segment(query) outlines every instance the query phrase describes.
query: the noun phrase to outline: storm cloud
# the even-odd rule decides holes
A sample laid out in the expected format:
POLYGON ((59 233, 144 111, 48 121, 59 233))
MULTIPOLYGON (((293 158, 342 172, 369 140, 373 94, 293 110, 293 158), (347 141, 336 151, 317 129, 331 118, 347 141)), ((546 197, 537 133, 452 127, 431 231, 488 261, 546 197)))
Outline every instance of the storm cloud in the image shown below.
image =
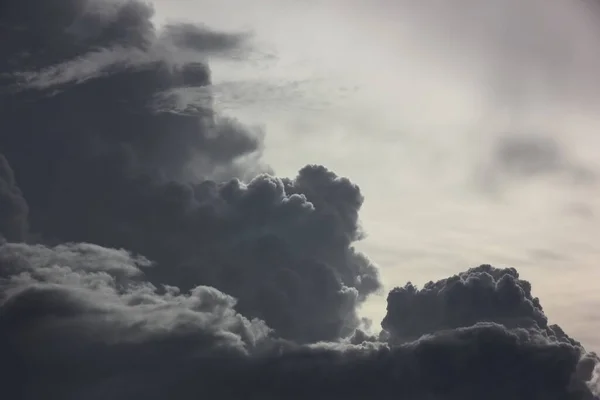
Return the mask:
POLYGON ((0 14, 1 43, 0 75, 4 89, 0 96, 0 289, 0 362, 4 377, 3 394, 14 399, 156 399, 200 397, 231 399, 325 398, 497 399, 594 399, 597 357, 548 321, 528 282, 521 280, 515 270, 483 266, 418 290, 411 285, 390 292, 383 333, 378 337, 366 331, 357 311, 370 295, 382 289, 378 268, 353 245, 363 237, 359 216, 364 199, 358 185, 320 165, 305 165, 294 178, 278 178, 262 160, 263 133, 215 111, 209 101, 181 105, 178 92, 211 87, 209 57, 244 54, 249 49, 245 34, 214 32, 205 27, 174 23, 159 31, 151 24, 152 8, 135 0, 44 1, 8 1, 0 14))
MULTIPOLYGON (((0 345, 7 356, 1 359, 9 378, 3 388, 14 398, 78 399, 83 398, 181 398, 195 394, 223 398, 319 398, 362 398, 373 396, 388 399, 404 396, 410 398, 507 398, 592 399, 591 391, 583 382, 591 379, 596 360, 575 343, 551 339, 540 331, 523 328, 513 329, 495 323, 480 323, 457 329, 431 328, 435 332, 400 345, 372 342, 358 344, 322 343, 302 346, 275 338, 276 334, 260 320, 246 318, 235 311, 235 299, 216 289, 200 285, 187 293, 171 286, 156 287, 142 278, 152 268, 147 259, 133 257, 126 252, 82 244, 61 245, 54 248, 21 244, 5 244, 0 249, 2 304, 0 311, 0 345)), ((477 304, 465 302, 464 309, 474 308, 477 304)))
POLYGON ((546 336, 552 340, 563 341, 578 345, 578 343, 567 337, 560 328, 549 324, 538 298, 532 296, 531 285, 528 281, 520 279, 518 272, 513 268, 498 269, 488 265, 482 265, 451 277, 435 282, 428 282, 421 290, 409 282, 403 287, 393 289, 388 296, 388 313, 381 324, 391 336, 393 341, 404 341, 416 339, 424 335, 433 333, 440 329, 451 329, 471 326, 479 322, 491 322, 501 324, 509 328, 520 328, 537 332, 546 336))
POLYGON ((354 250, 351 244, 362 237, 357 215, 364 199, 356 185, 321 166, 306 166, 295 179, 282 179, 260 173, 271 171, 261 160, 263 134, 223 115, 217 115, 208 103, 199 105, 193 113, 157 106, 155 99, 168 91, 210 86, 210 72, 204 56, 244 49, 244 35, 213 32, 204 27, 171 24, 158 32, 151 23, 152 9, 138 1, 73 3, 56 1, 52 10, 14 2, 3 15, 5 32, 11 39, 2 68, 12 79, 9 90, 2 98, 0 145, 16 174, 8 180, 13 201, 17 197, 16 180, 29 202, 31 229, 48 243, 85 242, 133 251, 157 262, 148 276, 153 283, 173 285, 187 290, 201 284, 213 286, 237 298, 239 309, 247 315, 264 319, 284 337, 302 342, 334 339, 352 332, 360 323, 355 309, 380 287, 377 270, 368 258, 354 250), (33 27, 44 33, 43 43, 30 42, 33 27), (61 18, 49 21, 53 11, 61 18), (10 44, 21 41, 18 50, 10 44))

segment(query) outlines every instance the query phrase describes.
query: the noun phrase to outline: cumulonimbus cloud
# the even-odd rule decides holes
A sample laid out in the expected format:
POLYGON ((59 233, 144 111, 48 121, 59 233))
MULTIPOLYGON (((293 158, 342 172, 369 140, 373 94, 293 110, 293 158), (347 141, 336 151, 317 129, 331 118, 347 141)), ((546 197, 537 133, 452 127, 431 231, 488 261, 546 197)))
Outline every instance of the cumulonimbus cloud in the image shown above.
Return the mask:
POLYGON ((357 185, 320 165, 307 165, 292 179, 275 177, 261 159, 263 135, 213 110, 209 100, 192 112, 180 113, 156 106, 157 96, 174 88, 210 86, 210 72, 203 55, 237 50, 244 37, 187 25, 174 25, 158 33, 150 21, 153 12, 139 1, 10 1, 0 16, 2 33, 0 67, 2 81, 11 89, 0 96, 0 262, 0 363, 4 376, 3 395, 16 399, 154 399, 175 398, 322 399, 357 398, 464 399, 496 398, 594 399, 597 357, 548 321, 530 286, 515 271, 483 266, 419 289, 411 285, 390 292, 383 334, 378 337, 360 330, 359 306, 382 287, 377 267, 352 245, 363 237, 358 215, 364 199, 357 185))

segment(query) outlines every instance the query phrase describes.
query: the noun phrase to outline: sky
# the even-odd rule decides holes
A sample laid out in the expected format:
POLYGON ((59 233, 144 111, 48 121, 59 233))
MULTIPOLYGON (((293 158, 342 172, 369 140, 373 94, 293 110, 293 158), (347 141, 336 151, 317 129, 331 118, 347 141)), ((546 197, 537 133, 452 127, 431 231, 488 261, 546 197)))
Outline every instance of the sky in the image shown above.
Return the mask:
POLYGON ((0 369, 3 373, 2 396, 13 399, 240 399, 497 399, 600 400, 600 367, 595 263, 600 249, 597 243, 600 183, 596 128, 599 11, 595 2, 550 0, 408 1, 307 0, 205 1, 175 0, 7 0, 0 5, 0 95, 0 369))
MULTIPOLYGON (((252 63, 213 60, 213 77, 218 98, 216 106, 231 115, 262 127, 266 133, 265 159, 280 175, 291 176, 306 162, 323 164, 358 183, 366 199, 360 217, 368 237, 358 245, 380 266, 387 289, 410 280, 419 285, 482 263, 515 267, 532 282, 548 314, 593 347, 600 348, 596 310, 600 298, 595 289, 600 254, 597 198, 600 194, 597 177, 600 166, 594 153, 600 143, 597 117, 600 52, 595 44, 600 34, 597 6, 589 2, 552 0, 460 1, 462 7, 442 1, 306 1, 252 1, 154 0, 157 24, 184 19, 252 34, 252 63)), ((383 317, 386 291, 366 304, 362 312, 377 321, 383 317)))

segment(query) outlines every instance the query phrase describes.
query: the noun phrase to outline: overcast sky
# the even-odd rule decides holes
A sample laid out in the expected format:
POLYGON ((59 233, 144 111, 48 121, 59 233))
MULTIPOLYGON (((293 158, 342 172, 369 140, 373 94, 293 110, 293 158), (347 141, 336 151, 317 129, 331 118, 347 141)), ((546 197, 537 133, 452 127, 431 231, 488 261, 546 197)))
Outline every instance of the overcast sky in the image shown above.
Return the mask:
MULTIPOLYGON (((384 1, 293 0, 154 0, 159 25, 174 19, 206 23, 210 27, 251 33, 251 52, 239 55, 243 62, 213 59, 211 65, 218 108, 244 121, 262 126, 267 135, 265 159, 280 176, 293 176, 307 162, 323 164, 359 184, 367 200, 360 216, 368 236, 359 246, 380 265, 388 289, 410 280, 419 285, 482 263, 517 267, 525 278, 531 281, 549 316, 582 341, 600 349, 596 334, 600 325, 596 311, 600 298, 596 288, 600 273, 597 265, 600 255, 598 208, 600 162, 596 157, 600 142, 597 116, 600 57, 597 11, 583 1, 537 0, 384 1)), ((379 321, 386 311, 384 294, 365 305, 364 314, 379 321)))

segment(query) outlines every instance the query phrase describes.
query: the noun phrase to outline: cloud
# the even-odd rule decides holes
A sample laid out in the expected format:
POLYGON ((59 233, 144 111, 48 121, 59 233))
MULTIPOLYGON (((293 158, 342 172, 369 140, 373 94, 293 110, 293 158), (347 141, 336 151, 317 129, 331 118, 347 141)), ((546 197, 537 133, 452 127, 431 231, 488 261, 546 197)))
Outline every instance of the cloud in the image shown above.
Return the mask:
MULTIPOLYGON (((19 65, 33 65, 35 70, 15 70, 9 71, 17 78, 16 87, 21 90, 26 88, 47 89, 70 83, 80 83, 90 79, 112 74, 119 70, 147 68, 159 62, 163 67, 176 68, 195 62, 201 63, 209 56, 224 55, 243 52, 246 35, 214 32, 206 28, 190 24, 170 24, 157 32, 150 21, 154 11, 144 3, 128 0, 86 0, 76 5, 65 1, 59 2, 54 6, 63 12, 63 18, 70 16, 73 21, 67 26, 54 25, 44 20, 41 27, 36 28, 48 36, 39 43, 18 49, 11 49, 15 54, 9 54, 8 63, 20 57, 19 65), (57 46, 50 39, 63 45, 61 57, 52 57, 42 50, 44 46, 57 46)), ((28 15, 24 16, 25 11, 9 4, 6 20, 25 17, 24 21, 3 24, 8 34, 25 39, 31 28, 22 29, 23 23, 33 23, 28 15)), ((36 3, 35 9, 44 12, 36 3)), ((208 82, 202 82, 203 87, 208 82)))
POLYGON ((436 282, 429 282, 420 290, 409 282, 403 287, 396 288, 389 292, 387 314, 381 324, 391 336, 392 341, 400 341, 413 340, 427 334, 433 333, 440 329, 452 329, 471 326, 479 322, 491 322, 501 324, 509 328, 520 328, 532 330, 553 339, 578 345, 556 326, 549 325, 538 298, 532 296, 530 282, 520 279, 518 272, 513 268, 498 269, 488 265, 482 265, 459 274, 436 282))
POLYGON ((490 153, 478 168, 477 182, 483 188, 492 190, 507 184, 543 178, 561 178, 571 184, 595 184, 597 177, 596 171, 583 164, 570 154, 567 149, 554 138, 546 135, 516 134, 499 134, 492 144, 490 153))
POLYGON ((191 49, 202 52, 223 52, 240 49, 240 45, 246 37, 242 34, 234 34, 218 32, 214 32, 207 28, 194 24, 184 23, 182 24, 167 24, 164 28, 163 34, 177 47, 191 49))
POLYGON ((545 398, 591 399, 590 390, 581 382, 591 378, 595 362, 575 344, 554 341, 536 331, 506 328, 500 325, 485 323, 463 328, 437 331, 405 344, 393 346, 384 343, 366 342, 356 345, 340 343, 301 345, 277 340, 263 321, 245 318, 234 310, 235 299, 217 290, 202 285, 184 293, 174 287, 159 288, 144 280, 142 275, 148 268, 146 261, 129 256, 126 252, 85 245, 64 245, 53 248, 5 243, 0 249, 1 285, 3 296, 0 308, 0 345, 5 355, 1 360, 9 376, 2 390, 12 398, 106 398, 123 399, 179 397, 197 394, 222 398, 362 398, 370 396, 387 399, 402 395, 411 398, 502 398, 529 399, 532 395, 545 398), (96 265, 114 265, 110 270, 96 265))
MULTIPOLYGON (((147 275, 153 283, 175 285, 186 291, 200 284, 213 286, 238 298, 238 309, 250 316, 262 318, 283 337, 303 342, 333 339, 352 332, 360 323, 355 309, 381 286, 377 270, 368 258, 353 249, 352 244, 361 238, 358 215, 363 199, 357 186, 320 166, 308 166, 300 171, 296 179, 282 179, 260 174, 270 169, 261 162, 263 135, 226 116, 217 114, 208 102, 192 113, 179 114, 151 107, 157 96, 172 89, 210 85, 210 72, 206 63, 194 62, 173 66, 174 59, 154 60, 156 43, 200 53, 236 49, 243 38, 237 34, 210 32, 203 27, 171 24, 158 37, 149 21, 151 10, 136 1, 120 3, 89 3, 81 15, 73 12, 68 3, 61 3, 79 24, 74 39, 50 22, 51 32, 61 37, 63 46, 57 55, 27 47, 41 72, 50 69, 65 72, 65 65, 88 55, 125 49, 123 54, 136 60, 126 68, 105 69, 104 59, 89 65, 105 72, 101 75, 85 74, 86 79, 56 81, 52 90, 35 84, 2 99, 1 129, 8 133, 0 138, 0 145, 17 172, 17 179, 29 203, 32 230, 50 243, 85 242, 125 249, 150 258, 157 264, 147 275)), ((21 31, 9 31, 15 41, 22 40, 21 31)))
POLYGON ((542 137, 521 135, 505 136, 500 139, 496 151, 495 158, 500 168, 511 174, 527 176, 548 173, 552 173, 564 167, 565 161, 561 150, 556 142, 542 137))
POLYGON ((28 231, 28 206, 20 190, 15 181, 14 173, 4 156, 0 153, 0 237, 12 241, 20 241, 25 239, 28 231))
POLYGON ((356 184, 321 165, 307 165, 293 178, 276 177, 262 160, 263 134, 215 111, 209 91, 204 103, 181 106, 163 102, 165 93, 212 85, 205 55, 243 51, 242 35, 208 31, 205 27, 173 24, 158 33, 151 22, 152 9, 134 0, 46 1, 10 1, 0 15, 2 33, 0 70, 2 83, 11 90, 0 93, 0 232, 5 239, 0 245, 0 369, 5 371, 3 393, 11 399, 150 399, 202 397, 265 399, 286 398, 429 398, 452 399, 509 398, 592 399, 598 358, 547 320, 528 283, 520 279, 515 271, 481 267, 417 291, 412 285, 391 292, 382 336, 376 337, 356 312, 369 296, 382 289, 378 268, 353 246, 364 236, 359 219, 364 197, 356 184))

